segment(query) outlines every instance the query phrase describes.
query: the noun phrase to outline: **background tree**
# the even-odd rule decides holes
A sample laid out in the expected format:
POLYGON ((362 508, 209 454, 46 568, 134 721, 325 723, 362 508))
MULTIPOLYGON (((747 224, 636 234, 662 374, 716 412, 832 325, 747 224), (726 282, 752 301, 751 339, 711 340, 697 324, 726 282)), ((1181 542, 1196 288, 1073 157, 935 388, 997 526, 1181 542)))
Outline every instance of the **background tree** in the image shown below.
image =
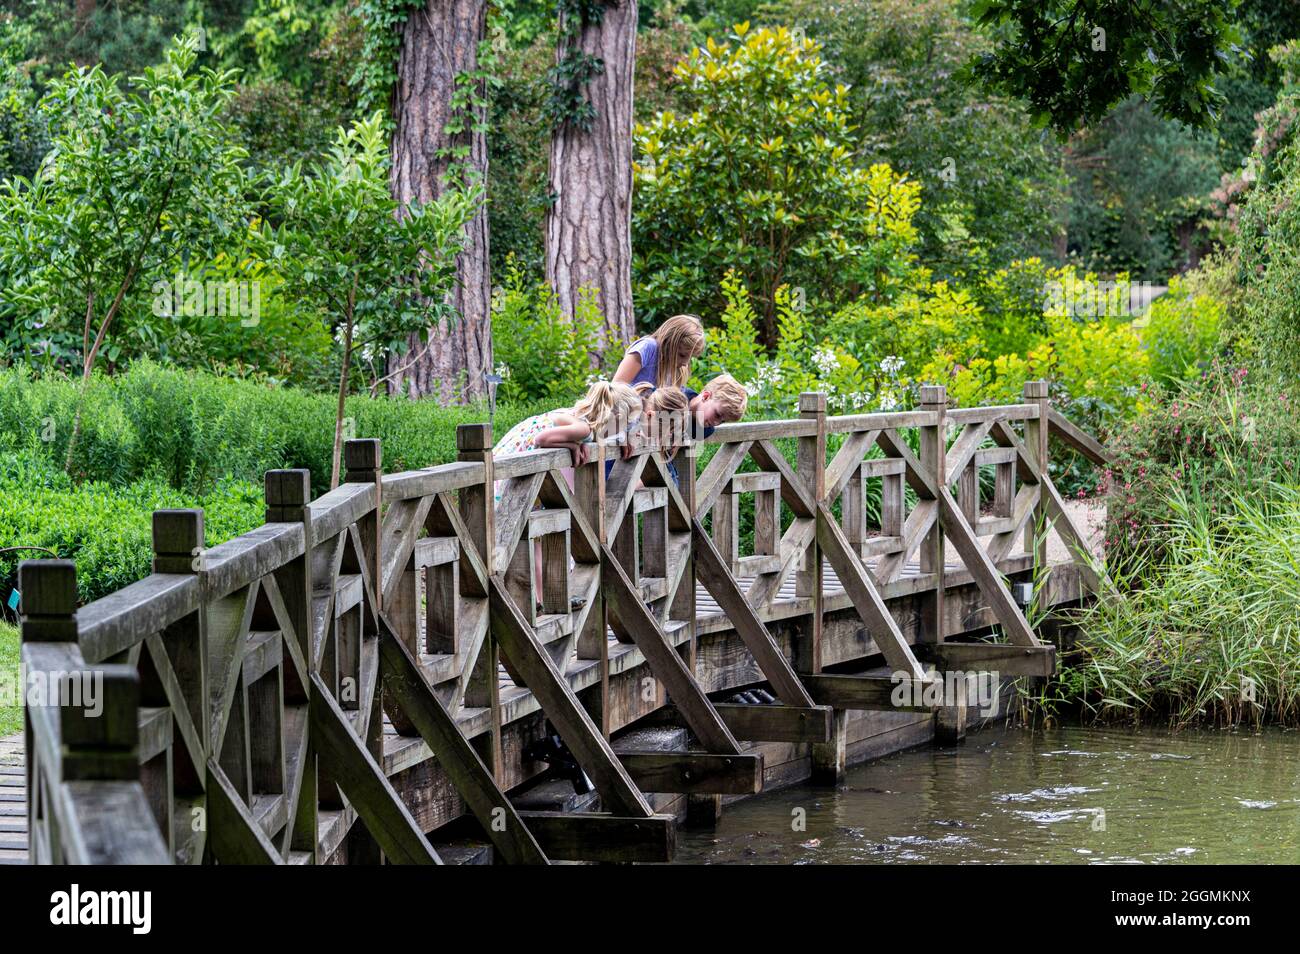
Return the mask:
POLYGON ((553 123, 548 177, 550 200, 545 220, 545 276, 555 290, 562 312, 573 316, 583 288, 595 289, 605 318, 606 348, 613 348, 635 336, 632 294, 632 245, 631 241, 633 88, 638 12, 636 0, 561 0, 556 65, 550 75, 554 88, 548 111, 553 123))
MULTIPOLYGON (((488 153, 486 140, 487 76, 480 59, 485 52, 488 0, 432 0, 414 11, 404 19, 392 105, 393 121, 391 191, 400 208, 413 202, 428 203, 473 181, 482 187, 488 175, 488 153)), ((488 213, 485 203, 470 219, 445 310, 439 312, 439 324, 410 339, 408 354, 389 357, 389 389, 418 397, 436 394, 443 401, 462 401, 487 394, 486 375, 492 368, 488 213)))
POLYGON ((847 87, 832 88, 816 42, 784 28, 752 30, 742 23, 731 43, 709 43, 678 65, 684 112, 665 112, 637 130, 636 262, 638 309, 644 321, 653 322, 681 310, 713 315, 722 310, 719 281, 732 268, 754 297, 765 345, 776 343, 776 291, 782 284, 805 289, 799 298, 831 307, 862 295, 885 298, 909 266, 919 185, 901 180, 886 164, 862 169, 856 161, 858 143, 850 125, 847 87))
POLYGON ((338 483, 346 398, 354 354, 404 350, 411 335, 437 325, 449 313, 447 294, 456 276, 456 258, 463 248, 465 226, 481 205, 476 190, 449 190, 430 202, 397 203, 388 191, 389 163, 382 118, 379 113, 343 132, 329 154, 305 174, 300 163, 288 168, 268 189, 268 207, 275 226, 266 225, 263 245, 291 295, 328 315, 341 347, 331 479, 331 488, 338 483))
POLYGON ((970 14, 981 24, 996 28, 996 46, 975 60, 975 73, 993 88, 1024 100, 1035 117, 1064 133, 1097 120, 1134 93, 1145 98, 1161 116, 1202 128, 1216 119, 1224 98, 1213 84, 1228 69, 1240 35, 1231 19, 1237 0, 974 0, 970 14))
MULTIPOLYGON (((125 92, 121 75, 107 76, 100 67, 76 68, 54 83, 41 106, 51 118, 51 151, 33 179, 12 178, 3 185, 0 261, 15 311, 10 337, 55 363, 78 363, 84 395, 102 351, 111 363, 124 353, 162 351, 167 333, 154 322, 145 299, 155 279, 169 279, 188 262, 217 254, 243 238, 248 218, 240 151, 222 118, 233 90, 230 73, 196 68, 197 43, 192 36, 169 47, 163 64, 131 80, 134 92, 125 92)), ((79 402, 66 452, 69 468, 82 422, 79 402)))
POLYGON ((980 272, 1020 257, 1050 255, 1063 247, 1062 224, 1069 197, 1059 144, 1049 132, 1035 128, 1021 103, 968 82, 963 69, 972 57, 991 48, 990 40, 963 16, 960 0, 847 0, 831 5, 822 0, 789 0, 779 8, 783 21, 820 41, 830 80, 848 85, 850 119, 859 138, 859 163, 886 162, 921 185, 921 204, 914 221, 919 234, 918 256, 941 276, 980 272))

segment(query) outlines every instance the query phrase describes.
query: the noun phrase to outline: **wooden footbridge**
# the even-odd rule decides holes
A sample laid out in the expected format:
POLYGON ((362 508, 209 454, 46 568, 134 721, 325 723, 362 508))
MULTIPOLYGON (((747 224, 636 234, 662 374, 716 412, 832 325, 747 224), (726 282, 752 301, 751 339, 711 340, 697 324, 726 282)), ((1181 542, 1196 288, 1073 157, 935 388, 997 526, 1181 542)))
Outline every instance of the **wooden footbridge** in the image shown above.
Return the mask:
POLYGON ((1010 583, 1035 580, 1039 608, 1080 599, 1098 586, 1085 539, 1046 473, 1050 433, 1099 462, 1105 452, 1050 408, 1044 383, 1029 384, 1023 405, 949 409, 943 388, 925 387, 917 410, 828 418, 823 394, 804 394, 797 419, 724 425, 680 464, 680 488, 653 450, 618 459, 607 480, 602 452, 567 478, 568 452, 540 451, 494 459, 489 425, 458 427, 456 463, 385 475, 377 440, 347 442, 345 483, 313 501, 302 469, 266 474, 266 525, 217 547, 205 548, 201 510, 155 512, 153 575, 79 609, 72 562, 32 560, 20 568, 25 675, 67 691, 27 708, 25 746, 30 860, 84 863, 545 863, 550 860, 663 861, 672 857, 676 819, 708 823, 727 799, 803 778, 836 780, 849 762, 940 735, 960 737, 968 719, 961 696, 895 706, 897 685, 921 688, 952 670, 1041 676, 1054 670, 1054 648, 1036 636, 1010 583), (1049 563, 1045 528, 1051 525, 1072 556, 1049 563))

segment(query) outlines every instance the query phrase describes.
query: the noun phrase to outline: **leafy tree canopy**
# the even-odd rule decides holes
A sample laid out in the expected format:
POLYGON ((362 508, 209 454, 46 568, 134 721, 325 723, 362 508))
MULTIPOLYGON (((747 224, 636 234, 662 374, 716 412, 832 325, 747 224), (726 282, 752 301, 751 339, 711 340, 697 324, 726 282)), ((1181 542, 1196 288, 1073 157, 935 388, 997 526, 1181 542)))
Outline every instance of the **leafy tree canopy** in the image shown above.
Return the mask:
POLYGON ((1216 121, 1225 99, 1213 82, 1229 69, 1241 38, 1232 17, 1239 0, 974 0, 971 10, 978 23, 995 28, 999 40, 993 49, 974 60, 974 73, 992 88, 1025 100, 1038 122, 1049 123, 1062 134, 1100 119, 1112 108, 1135 93, 1148 100, 1159 115, 1201 128, 1216 121))

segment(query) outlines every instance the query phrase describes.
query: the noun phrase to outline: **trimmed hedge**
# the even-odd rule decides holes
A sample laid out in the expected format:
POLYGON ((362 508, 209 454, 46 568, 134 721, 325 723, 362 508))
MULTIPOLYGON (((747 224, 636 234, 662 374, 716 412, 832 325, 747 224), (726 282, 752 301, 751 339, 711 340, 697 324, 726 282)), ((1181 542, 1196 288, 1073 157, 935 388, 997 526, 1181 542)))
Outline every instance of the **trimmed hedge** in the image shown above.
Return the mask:
MULTIPOLYGON (((286 467, 309 467, 315 495, 328 489, 336 401, 335 397, 168 367, 143 359, 115 376, 96 376, 87 393, 71 472, 78 479, 122 485, 149 478, 197 494, 207 494, 227 478, 261 483, 265 470, 286 467)), ((354 396, 345 404, 354 435, 382 440, 386 471, 430 466, 455 459, 455 429, 458 424, 488 421, 486 406, 444 406, 433 400, 354 396)), ((0 369, 0 450, 34 452, 62 470, 73 425, 80 383, 61 376, 36 377, 23 368, 0 369)), ((547 404, 498 405, 495 423, 499 435, 524 417, 550 408, 547 404)))
MULTIPOLYGON (((262 524, 265 510, 262 484, 237 480, 227 481, 200 496, 180 491, 153 477, 122 486, 93 480, 77 485, 41 458, 25 453, 0 454, 0 548, 19 546, 43 547, 77 563, 79 600, 94 600, 148 575, 151 556, 151 511, 162 508, 201 507, 205 512, 206 545, 214 546, 262 524)), ((19 561, 46 556, 34 550, 0 554, 0 578, 5 602, 14 584, 19 561)), ((6 618, 12 618, 5 604, 6 618)))

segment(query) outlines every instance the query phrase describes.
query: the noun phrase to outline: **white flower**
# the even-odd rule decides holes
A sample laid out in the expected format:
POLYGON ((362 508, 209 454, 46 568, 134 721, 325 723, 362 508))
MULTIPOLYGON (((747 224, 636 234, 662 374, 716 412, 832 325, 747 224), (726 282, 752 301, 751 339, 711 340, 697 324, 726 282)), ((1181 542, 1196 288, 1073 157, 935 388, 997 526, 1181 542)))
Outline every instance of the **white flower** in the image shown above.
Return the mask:
POLYGON ((892 376, 898 373, 906 363, 904 359, 891 355, 882 359, 880 363, 880 370, 884 373, 892 376))
POLYGON ((885 392, 880 395, 879 402, 880 409, 884 411, 890 411, 894 409, 899 405, 896 396, 890 392, 885 392))
POLYGON ((838 358, 833 349, 829 348, 819 348, 813 353, 812 360, 822 377, 828 377, 838 369, 839 363, 838 358))

